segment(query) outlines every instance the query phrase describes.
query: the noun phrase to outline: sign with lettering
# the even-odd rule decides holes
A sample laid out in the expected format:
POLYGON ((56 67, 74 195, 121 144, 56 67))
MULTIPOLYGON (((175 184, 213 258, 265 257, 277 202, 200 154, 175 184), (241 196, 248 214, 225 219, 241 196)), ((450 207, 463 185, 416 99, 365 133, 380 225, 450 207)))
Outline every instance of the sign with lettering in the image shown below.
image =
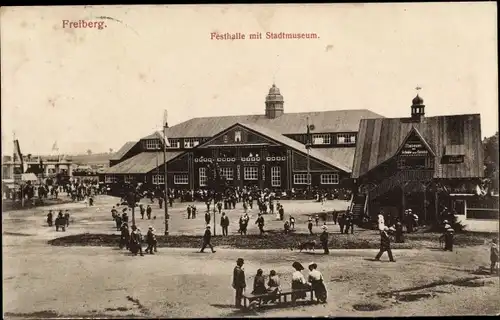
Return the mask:
POLYGON ((447 156, 446 159, 448 164, 452 164, 463 163, 464 161, 464 156, 460 155, 455 155, 457 156, 447 156))
POLYGON ((409 141, 407 142, 406 142, 402 149, 401 154, 401 155, 406 156, 424 156, 428 154, 428 151, 426 147, 419 141, 409 141))

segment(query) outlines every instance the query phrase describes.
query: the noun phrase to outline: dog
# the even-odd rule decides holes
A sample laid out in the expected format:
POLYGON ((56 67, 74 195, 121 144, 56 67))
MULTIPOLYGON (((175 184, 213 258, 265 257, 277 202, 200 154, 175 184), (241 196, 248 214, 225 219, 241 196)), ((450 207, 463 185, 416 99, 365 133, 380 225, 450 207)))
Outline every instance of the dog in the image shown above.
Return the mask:
POLYGON ((304 250, 315 251, 316 243, 316 241, 314 240, 310 241, 301 242, 297 244, 297 248, 299 249, 299 252, 301 252, 304 250))

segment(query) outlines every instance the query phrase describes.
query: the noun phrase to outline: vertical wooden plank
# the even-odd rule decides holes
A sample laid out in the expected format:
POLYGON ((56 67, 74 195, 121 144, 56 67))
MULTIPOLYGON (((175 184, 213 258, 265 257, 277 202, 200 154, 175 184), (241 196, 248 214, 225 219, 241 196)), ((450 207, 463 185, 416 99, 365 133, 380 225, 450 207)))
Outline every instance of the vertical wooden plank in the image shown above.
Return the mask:
POLYGON ((373 141, 368 161, 369 161, 369 168, 371 168, 375 167, 378 163, 377 161, 378 157, 379 143, 380 143, 381 133, 382 119, 377 119, 379 120, 375 120, 374 129, 372 137, 373 141))
POLYGON ((374 149, 374 151, 377 155, 376 159, 377 163, 381 163, 383 160, 384 155, 390 143, 389 138, 389 134, 390 124, 388 120, 387 119, 383 119, 379 122, 381 122, 380 135, 378 146, 378 150, 374 149))
POLYGON ((363 174, 367 172, 370 168, 369 165, 369 161, 371 150, 373 138, 374 125, 376 121, 380 121, 380 119, 369 119, 367 121, 366 136, 366 140, 363 146, 363 150, 361 160, 360 168, 360 172, 363 174))
POLYGON ((363 119, 360 121, 358 135, 356 145, 356 149, 354 154, 353 171, 353 177, 358 178, 363 174, 360 171, 362 159, 363 148, 366 137, 366 126, 367 120, 363 119))

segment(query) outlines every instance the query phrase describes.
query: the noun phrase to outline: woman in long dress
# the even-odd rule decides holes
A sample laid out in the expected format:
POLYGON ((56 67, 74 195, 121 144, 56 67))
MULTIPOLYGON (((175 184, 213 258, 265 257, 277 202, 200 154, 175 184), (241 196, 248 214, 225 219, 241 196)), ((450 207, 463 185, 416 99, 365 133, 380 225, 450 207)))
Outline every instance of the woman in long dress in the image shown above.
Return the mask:
POLYGON ((327 291, 322 274, 317 269, 317 264, 313 262, 311 263, 310 263, 308 267, 310 271, 308 279, 311 286, 314 291, 314 293, 319 302, 326 303, 327 299, 327 291))
MULTIPOLYGON (((304 289, 309 288, 309 286, 304 276, 301 272, 305 268, 298 262, 293 262, 292 267, 296 270, 292 275, 292 290, 300 290, 304 289)), ((292 301, 295 301, 297 299, 303 299, 307 297, 306 292, 299 292, 301 293, 296 293, 292 294, 292 301)))

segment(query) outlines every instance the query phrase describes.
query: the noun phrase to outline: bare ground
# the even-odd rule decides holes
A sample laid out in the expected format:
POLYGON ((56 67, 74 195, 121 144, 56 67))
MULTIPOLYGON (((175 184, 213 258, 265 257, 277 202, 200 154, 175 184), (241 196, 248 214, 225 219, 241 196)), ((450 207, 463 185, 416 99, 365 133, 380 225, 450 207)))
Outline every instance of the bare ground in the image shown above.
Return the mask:
MULTIPOLYGON (((3 215, 4 220, 3 251, 4 310, 6 318, 103 317, 222 317, 237 316, 276 317, 289 316, 382 316, 498 314, 499 280, 483 272, 489 264, 488 246, 484 245, 458 247, 454 252, 443 252, 433 247, 411 250, 393 250, 397 263, 370 261, 378 251, 374 249, 352 250, 332 250, 329 256, 317 253, 303 253, 287 250, 254 250, 218 248, 215 254, 201 254, 192 248, 159 248, 159 254, 135 257, 112 247, 48 246, 47 241, 63 235, 43 226, 45 211, 20 211, 3 215), (248 286, 251 286, 256 269, 262 268, 266 274, 273 268, 279 274, 284 287, 289 287, 292 270, 291 263, 296 260, 306 264, 314 260, 327 281, 329 300, 327 305, 305 305, 267 308, 251 313, 243 313, 233 307, 234 293, 230 285, 232 269, 238 256, 244 258, 248 286)), ((80 204, 71 204, 73 222, 66 235, 94 232, 106 234, 117 233, 112 227, 109 210, 113 200, 103 197, 96 200, 97 208, 85 208, 80 204)), ((189 226, 197 234, 203 230, 203 216, 199 215, 196 220, 188 220, 181 216, 184 212, 184 203, 170 212, 180 216, 171 219, 172 233, 188 235, 189 226)), ((285 203, 285 209, 293 210, 300 221, 305 221, 308 210, 317 211, 314 203, 285 203)), ((163 222, 158 218, 151 221, 160 230, 163 222)), ((149 221, 139 221, 140 226, 145 229, 149 221)), ((298 233, 305 231, 305 225, 300 223, 298 233)), ((328 206, 345 205, 329 202, 328 206)), ((250 230, 254 235, 258 232, 255 227, 250 230)), ((281 227, 281 222, 276 222, 276 228, 281 227)))

